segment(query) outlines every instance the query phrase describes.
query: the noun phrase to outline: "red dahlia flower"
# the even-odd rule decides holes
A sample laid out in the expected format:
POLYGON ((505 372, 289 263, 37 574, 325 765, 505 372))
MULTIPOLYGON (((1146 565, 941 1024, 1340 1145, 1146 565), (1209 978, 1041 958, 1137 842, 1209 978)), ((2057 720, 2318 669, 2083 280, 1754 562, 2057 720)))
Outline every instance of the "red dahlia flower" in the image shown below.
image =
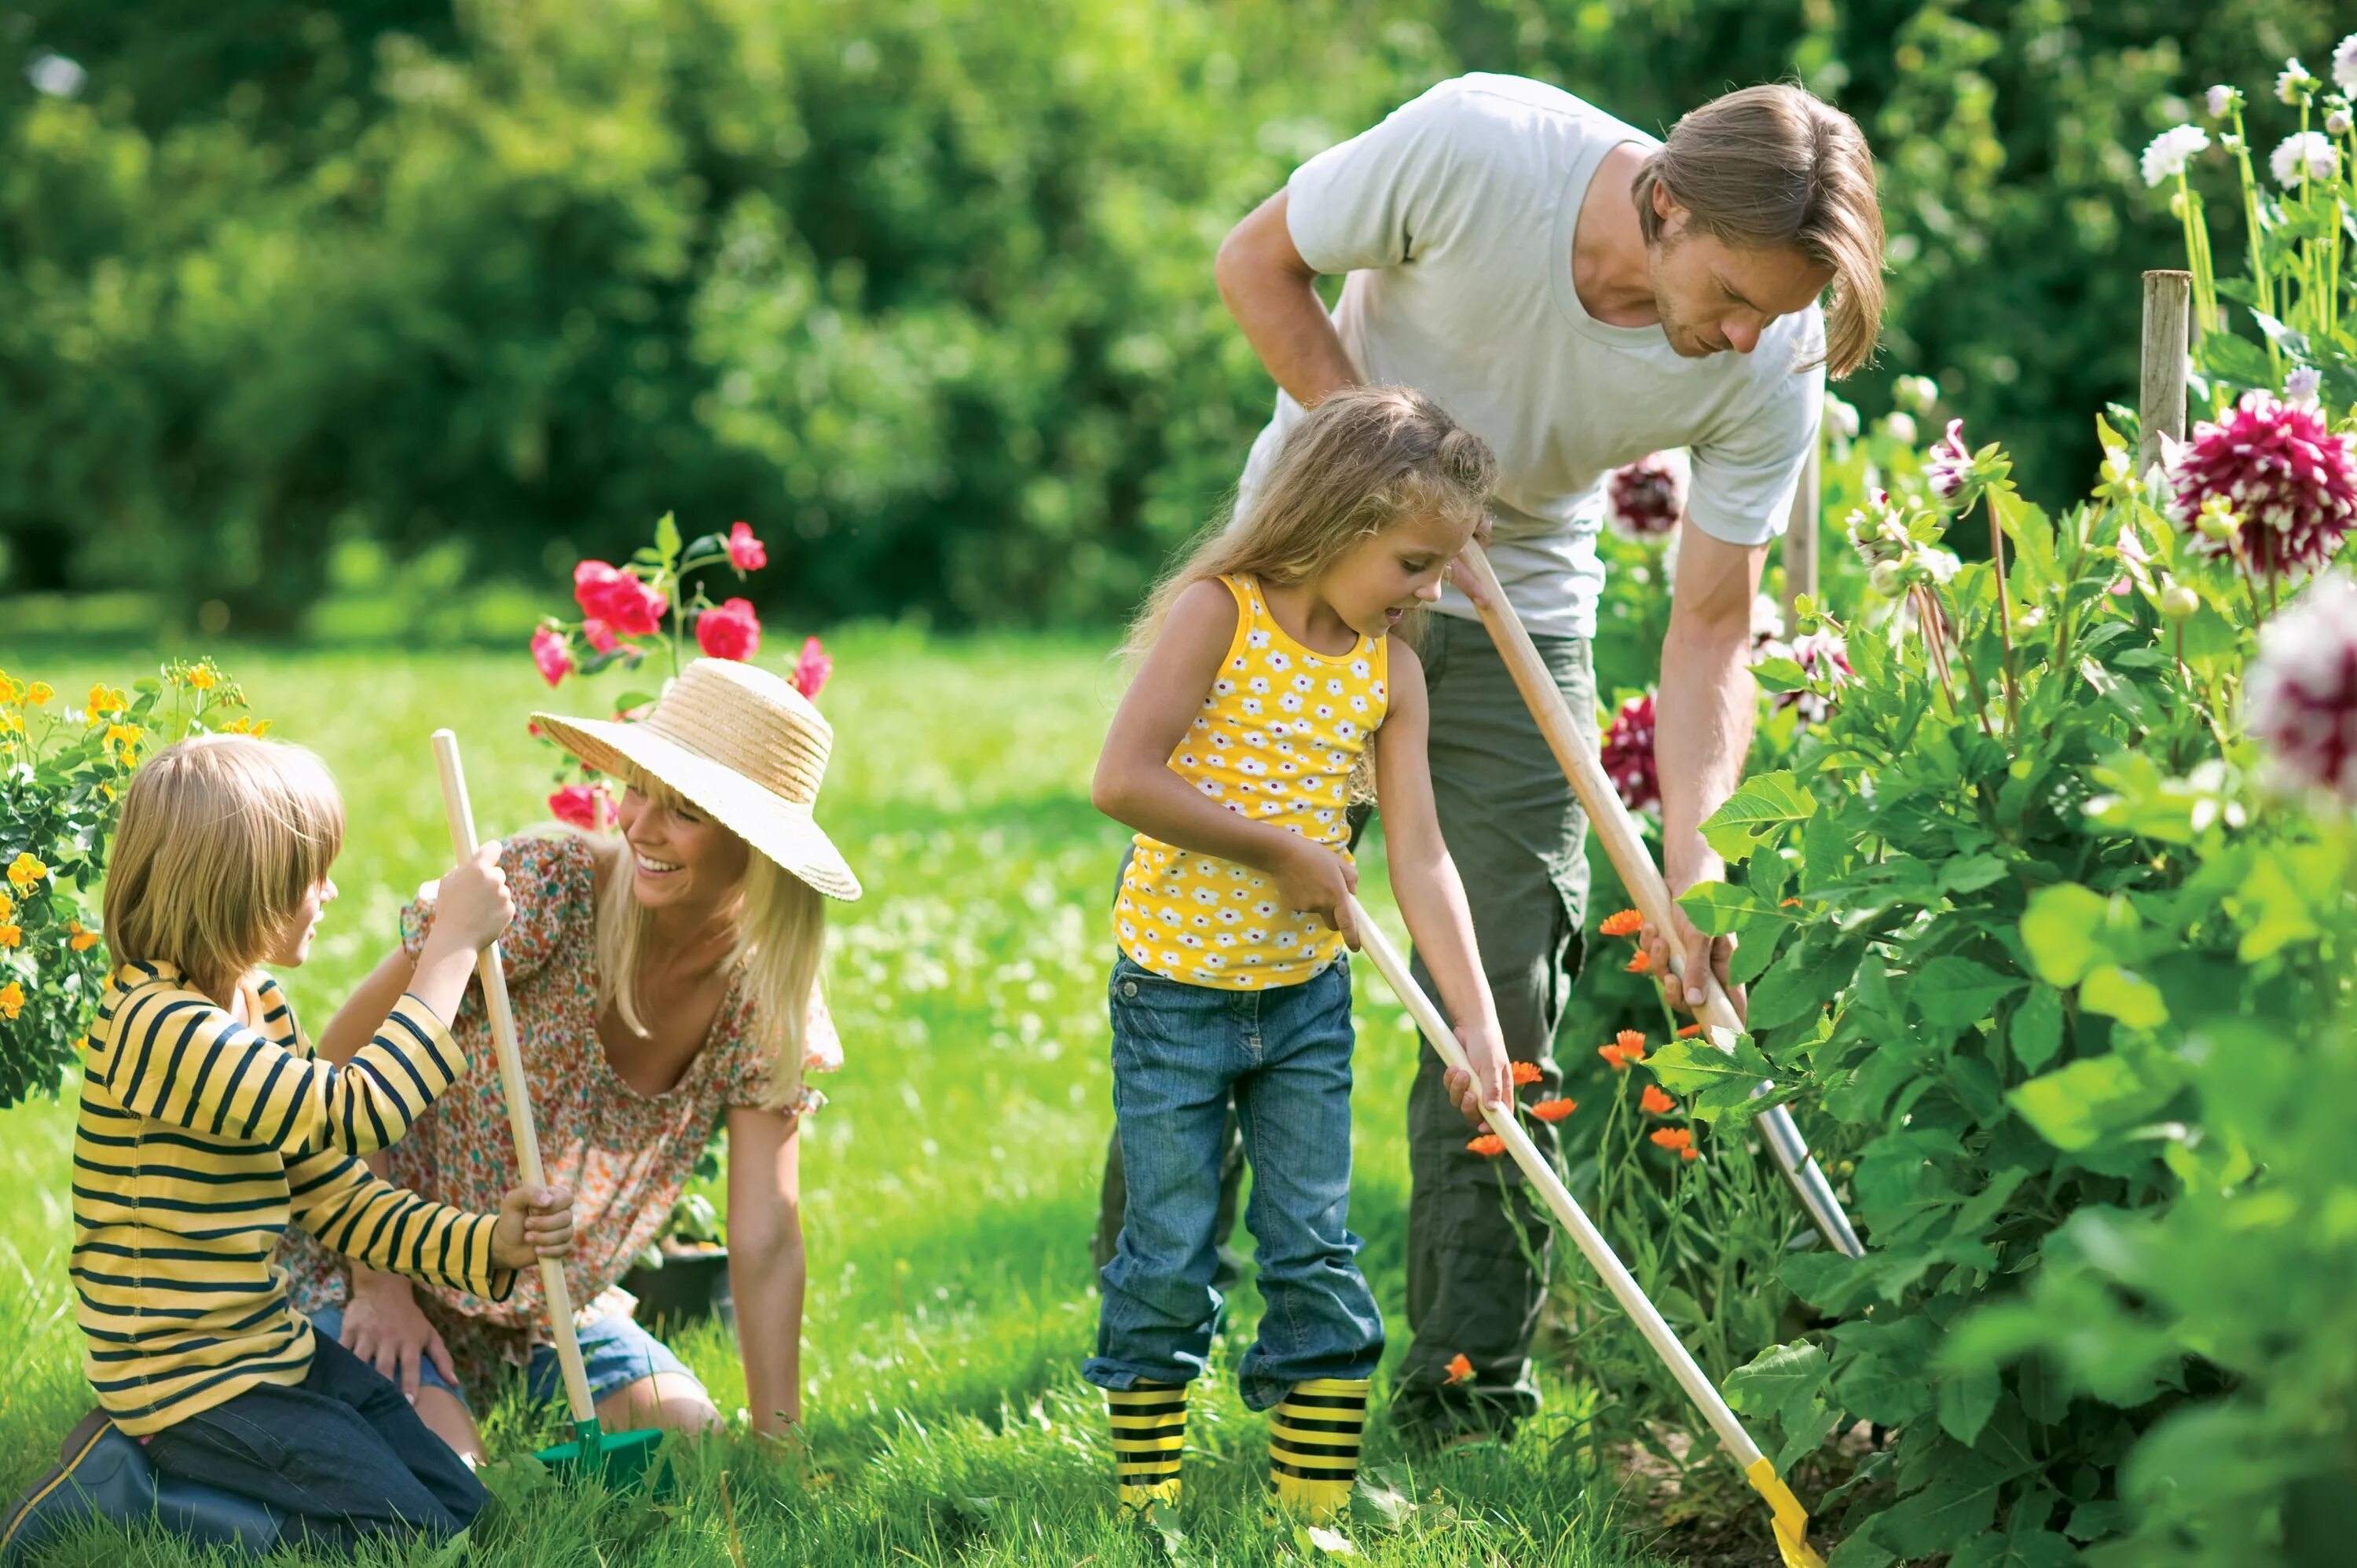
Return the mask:
POLYGON ((2190 440, 2175 449, 2169 475, 2175 496, 2170 513, 2195 551, 2212 557, 2238 553, 2255 572, 2271 578, 2320 569, 2330 562, 2357 516, 2357 435, 2330 434, 2321 410, 2312 403, 2282 402, 2266 391, 2248 392, 2221 421, 2198 424, 2190 440), (2222 538, 2212 538, 2197 527, 2203 501, 2222 497, 2241 521, 2241 528, 2222 538))
POLYGON ((1660 804, 1659 783, 1654 754, 1655 699, 1650 693, 1624 701, 1605 734, 1599 749, 1602 765, 1622 800, 1632 811, 1655 808, 1660 804))
POLYGON ((1606 479, 1608 517, 1619 532, 1636 540, 1652 540, 1665 537, 1675 528, 1684 509, 1691 465, 1683 452, 1657 452, 1611 472, 1606 479))
POLYGON ((2320 580, 2261 631, 2258 654, 2250 670, 2246 691, 2246 718, 2250 730, 2269 744, 2277 768, 2287 780, 2333 790, 2343 800, 2357 804, 2357 582, 2338 573, 2320 580))

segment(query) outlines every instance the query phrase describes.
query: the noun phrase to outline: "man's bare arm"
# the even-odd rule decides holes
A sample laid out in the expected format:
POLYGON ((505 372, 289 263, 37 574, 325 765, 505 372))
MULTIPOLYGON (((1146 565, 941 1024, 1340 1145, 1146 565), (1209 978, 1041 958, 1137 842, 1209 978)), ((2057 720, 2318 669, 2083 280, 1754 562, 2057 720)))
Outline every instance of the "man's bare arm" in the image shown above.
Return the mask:
POLYGON ((1216 286, 1252 347, 1280 386, 1306 409, 1360 379, 1315 288, 1316 272, 1305 262, 1291 238, 1287 223, 1287 192, 1282 188, 1235 226, 1220 247, 1215 264, 1216 286))

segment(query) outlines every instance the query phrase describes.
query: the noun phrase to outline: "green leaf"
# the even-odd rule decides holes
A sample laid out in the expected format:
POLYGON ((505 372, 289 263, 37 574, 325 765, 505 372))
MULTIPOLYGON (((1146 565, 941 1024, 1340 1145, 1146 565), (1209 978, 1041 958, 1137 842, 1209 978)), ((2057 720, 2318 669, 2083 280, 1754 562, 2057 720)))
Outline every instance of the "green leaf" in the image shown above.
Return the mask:
POLYGON ((1695 885, 1677 900, 1699 931, 1713 936, 1735 933, 1760 920, 1776 918, 1777 912, 1749 889, 1718 881, 1707 881, 1695 885))
POLYGON ((1749 1003, 1748 1026, 1755 1032, 1779 1027, 1808 1018, 1853 982, 1867 945, 1862 939, 1833 940, 1826 926, 1810 928, 1766 973, 1749 1003))
POLYGON ((1980 1367, 1961 1371, 1940 1381, 1935 1404, 1940 1425, 1952 1438, 1969 1446, 1975 1442, 1996 1408, 2001 1391, 2000 1378, 1995 1367, 1980 1367))
POLYGON ((1728 1112, 1751 1110, 1754 1093, 1773 1073, 1772 1066, 1748 1036, 1728 1035, 1726 1031, 1711 1031, 1703 1036, 1672 1039, 1644 1059, 1658 1079, 1674 1093, 1690 1097, 1689 1112, 1707 1123, 1728 1112), (1714 1043, 1713 1036, 1731 1048, 1714 1043))
POLYGON ((2087 973, 2079 992, 2083 1009, 2116 1018, 2130 1027, 2150 1030, 2169 1021, 2169 1011, 2158 986, 2132 972, 2115 965, 2103 965, 2087 973))
POLYGON ((1975 854, 1961 857, 1944 864, 1939 868, 1938 884, 1943 892, 1950 894, 1967 894, 1982 890, 2004 879, 2007 874, 2007 866, 2003 860, 1990 854, 1975 854))
POLYGON ((1730 862, 1742 862, 1788 827, 1806 822, 1816 811, 1816 801, 1799 785, 1790 771, 1778 771, 1750 778, 1702 826, 1703 835, 1713 851, 1730 862))
POLYGON ((1837 1414, 1825 1397, 1831 1364, 1822 1348, 1810 1342, 1770 1347, 1728 1376, 1723 1387, 1730 1406, 1741 1412, 1774 1420, 1783 1440, 1773 1460, 1777 1472, 1785 1473, 1793 1463, 1816 1450, 1832 1429, 1837 1414))
POLYGON ((1358 1555, 1355 1546, 1339 1531, 1322 1526, 1306 1525, 1301 1528, 1299 1539, 1309 1548, 1324 1553, 1340 1557, 1354 1557, 1358 1555))
POLYGON ((2027 983, 2019 978, 2001 974, 1976 961, 1945 954, 1926 963, 1907 990, 1910 1000, 1928 1024, 1953 1031, 1970 1027, 1986 1018, 1997 1002, 2027 983))
POLYGON ((681 548, 682 537, 673 512, 666 511, 658 521, 655 526, 655 547, 667 568, 677 560, 681 548))
POLYGON ((1413 1498, 1414 1480, 1405 1466, 1391 1463, 1362 1471, 1351 1496, 1351 1517, 1361 1523, 1395 1530, 1405 1528, 1418 1508, 1413 1498))
POLYGON ((2061 993, 2050 986, 2036 984, 2015 1010, 2007 1026, 2007 1045, 2015 1060, 2029 1072, 2039 1072, 2058 1054, 2061 1041, 2063 1013, 2061 993))
POLYGON ((1773 693, 1783 693, 1805 689, 1808 683, 1807 674, 1801 665, 1793 660, 1780 658, 1762 659, 1751 666, 1751 672, 1755 681, 1763 691, 1773 693))
POLYGON ((2070 1151, 2088 1148, 2111 1133, 2137 1124, 2164 1104, 2174 1090, 2174 1084, 2155 1084, 2126 1057, 2115 1054, 2082 1059, 2019 1085, 2007 1095, 2009 1101, 2050 1144, 2070 1151))
POLYGON ((1851 1359, 1835 1385, 1843 1408, 1854 1416, 1889 1425, 1900 1425, 1922 1413, 1930 1402, 1923 1377, 1872 1354, 1862 1354, 1851 1359))
POLYGON ((2040 978, 2057 987, 2075 986, 2096 964, 2136 957, 2141 923, 2123 897, 2105 898, 2077 884, 2062 884, 2040 889, 2032 895, 2021 918, 2020 930, 2026 951, 2040 978))

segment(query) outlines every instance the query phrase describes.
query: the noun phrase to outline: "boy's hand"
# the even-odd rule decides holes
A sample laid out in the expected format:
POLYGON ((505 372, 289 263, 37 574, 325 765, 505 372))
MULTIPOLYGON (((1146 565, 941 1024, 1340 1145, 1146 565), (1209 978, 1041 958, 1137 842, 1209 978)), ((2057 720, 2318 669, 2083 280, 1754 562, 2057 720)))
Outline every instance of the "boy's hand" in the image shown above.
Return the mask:
POLYGON ((1444 1090, 1470 1124, 1484 1124, 1483 1106, 1510 1107, 1512 1099, 1512 1065, 1496 1026, 1459 1026, 1455 1032, 1471 1069, 1470 1073, 1451 1068, 1444 1073, 1444 1090))
POLYGON ((1297 836, 1284 860, 1273 874, 1278 900, 1285 908, 1318 915, 1329 928, 1340 931, 1349 949, 1358 951, 1361 940, 1346 900, 1355 892, 1357 875, 1355 868, 1339 854, 1297 836))
POLYGON ((491 1243, 494 1262, 501 1268, 520 1270, 535 1265, 541 1258, 565 1258, 571 1251, 574 1227, 573 1195, 567 1187, 516 1187, 508 1191, 502 1200, 491 1243))
POLYGON ((434 932, 472 952, 499 939, 514 916, 514 906, 503 870, 498 863, 500 845, 494 842, 480 845, 473 858, 454 867, 440 879, 436 897, 434 932))

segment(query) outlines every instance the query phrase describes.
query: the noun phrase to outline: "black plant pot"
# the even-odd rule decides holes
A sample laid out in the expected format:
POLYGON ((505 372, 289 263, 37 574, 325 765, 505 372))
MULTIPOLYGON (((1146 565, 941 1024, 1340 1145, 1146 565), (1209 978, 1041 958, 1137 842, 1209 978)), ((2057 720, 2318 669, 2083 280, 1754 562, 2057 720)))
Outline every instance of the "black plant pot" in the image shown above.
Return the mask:
POLYGON ((634 1267, 622 1277, 621 1286, 638 1298, 637 1318, 651 1327, 661 1326, 675 1328, 714 1319, 733 1330, 735 1316, 726 1248, 675 1250, 665 1247, 661 1268, 634 1267))

